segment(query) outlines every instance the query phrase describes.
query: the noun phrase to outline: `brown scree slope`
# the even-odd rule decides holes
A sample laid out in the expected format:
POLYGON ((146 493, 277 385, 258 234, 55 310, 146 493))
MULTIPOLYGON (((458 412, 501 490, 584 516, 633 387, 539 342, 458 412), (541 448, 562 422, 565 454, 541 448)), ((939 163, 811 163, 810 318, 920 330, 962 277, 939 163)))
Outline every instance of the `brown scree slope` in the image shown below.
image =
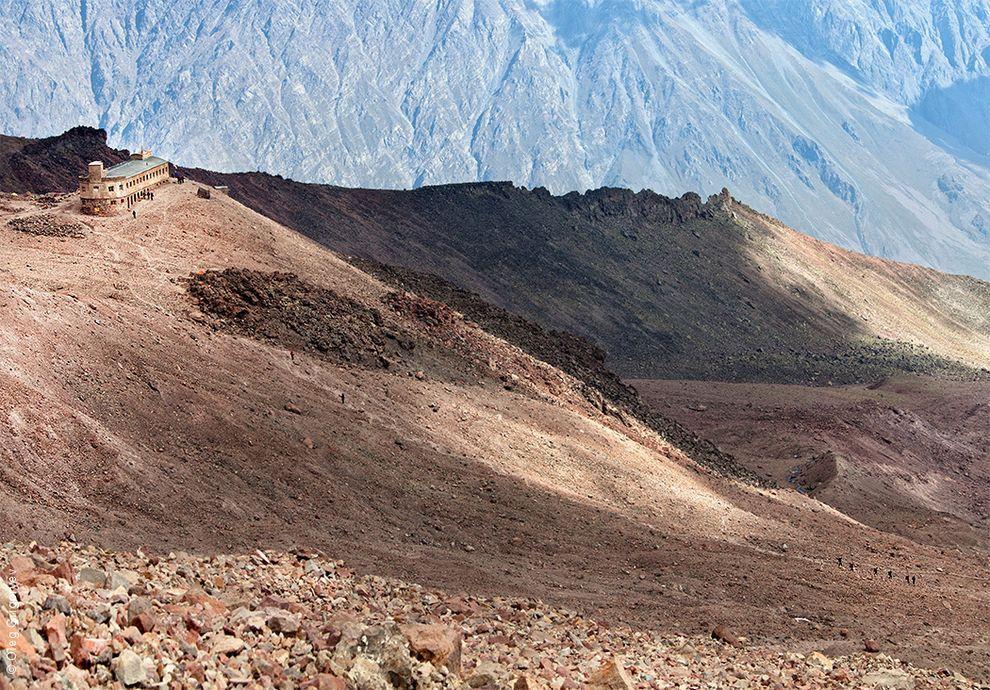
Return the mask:
POLYGON ((0 529, 8 538, 53 540, 68 533, 112 547, 180 548, 208 552, 316 546, 367 570, 472 592, 532 595, 638 625, 682 632, 704 632, 727 620, 761 646, 860 648, 860 634, 878 638, 895 656, 987 676, 990 617, 982 560, 973 555, 942 551, 872 530, 796 492, 757 489, 707 474, 633 418, 608 413, 589 402, 577 380, 482 331, 430 300, 398 293, 305 238, 220 195, 203 201, 190 184, 165 187, 132 218, 90 219, 78 215, 72 195, 50 210, 25 197, 4 197, 0 222, 0 529), (40 215, 85 227, 81 237, 53 237, 12 230, 7 221, 40 215), (893 582, 871 578, 869 566, 896 571, 893 582), (836 566, 838 556, 860 565, 854 573, 836 566), (919 577, 914 588, 899 579, 907 573, 919 577))

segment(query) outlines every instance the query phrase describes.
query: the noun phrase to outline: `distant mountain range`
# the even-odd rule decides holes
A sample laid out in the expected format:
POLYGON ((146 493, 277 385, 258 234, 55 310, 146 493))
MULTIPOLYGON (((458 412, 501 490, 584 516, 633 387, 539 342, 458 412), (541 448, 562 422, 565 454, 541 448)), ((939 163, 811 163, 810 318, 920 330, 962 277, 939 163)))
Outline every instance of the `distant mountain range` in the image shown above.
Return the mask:
POLYGON ((182 163, 226 171, 259 169, 303 180, 367 187, 410 187, 436 183, 503 179, 557 193, 606 185, 652 189, 670 195, 692 188, 706 195, 728 185, 736 197, 812 235, 868 253, 990 278, 990 3, 986 0, 500 0, 452 3, 417 0, 316 1, 142 0, 0 1, 0 52, 4 65, 0 130, 40 137, 84 122, 105 127, 116 146, 148 146, 182 163))

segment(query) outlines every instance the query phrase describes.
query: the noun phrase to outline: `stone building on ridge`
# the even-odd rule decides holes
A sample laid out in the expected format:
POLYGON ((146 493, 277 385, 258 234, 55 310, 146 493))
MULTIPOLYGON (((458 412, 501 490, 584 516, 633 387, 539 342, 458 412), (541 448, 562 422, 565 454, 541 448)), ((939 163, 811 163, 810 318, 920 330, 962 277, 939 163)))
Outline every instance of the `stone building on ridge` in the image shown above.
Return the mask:
POLYGON ((88 175, 80 176, 80 193, 83 212, 93 215, 111 215, 122 210, 130 209, 151 189, 165 183, 169 180, 170 173, 168 161, 152 155, 151 151, 145 150, 131 155, 130 159, 106 169, 101 161, 91 162, 88 167, 88 175))

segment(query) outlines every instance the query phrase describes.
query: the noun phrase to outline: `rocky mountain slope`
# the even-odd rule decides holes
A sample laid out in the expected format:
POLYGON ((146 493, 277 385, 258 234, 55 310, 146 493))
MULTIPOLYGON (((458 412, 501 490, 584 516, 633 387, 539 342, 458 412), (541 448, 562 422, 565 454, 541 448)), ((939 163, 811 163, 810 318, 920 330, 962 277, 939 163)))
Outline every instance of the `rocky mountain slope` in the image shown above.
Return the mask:
POLYGON ((59 135, 40 139, 30 139, 0 135, 0 191, 19 193, 27 192, 46 193, 75 191, 78 186, 78 176, 85 173, 87 161, 100 160, 109 166, 127 159, 128 152, 113 149, 107 146, 105 131, 84 127, 75 127, 59 135))
POLYGON ((228 3, 222 0, 89 0, 24 2, 0 1, 0 56, 5 64, 0 129, 13 134, 41 137, 82 122, 107 128, 117 146, 151 147, 170 158, 216 170, 266 170, 304 180, 365 187, 407 187, 427 184, 506 179, 560 193, 609 185, 677 194, 688 188, 710 194, 727 185, 750 204, 807 233, 867 253, 990 278, 990 178, 986 100, 990 66, 990 7, 985 0, 878 2, 838 0, 508 0, 473 4, 391 0, 228 3))
MULTIPOLYGON (((932 374, 960 380, 985 378, 990 334, 990 286, 982 281, 869 258, 811 240, 724 194, 704 200, 690 193, 678 199, 611 188, 556 197, 542 190, 526 190, 507 183, 439 186, 407 192, 351 189, 299 183, 266 174, 222 174, 196 169, 182 171, 209 184, 227 185, 233 197, 336 251, 366 259, 363 267, 394 283, 411 285, 495 327, 518 314, 563 333, 579 334, 603 346, 612 368, 627 377, 826 383, 873 382, 896 372, 932 374), (488 312, 496 304, 509 312, 488 312)), ((11 190, 43 192, 75 189, 75 174, 90 160, 120 161, 127 153, 110 148, 100 130, 80 128, 43 140, 0 139, 0 169, 18 171, 0 183, 11 190)), ((497 334, 528 350, 525 333, 501 326, 497 334)), ((574 341, 534 352, 540 358, 588 345, 574 341)), ((602 356, 583 352, 578 359, 602 356)))
MULTIPOLYGON (((66 633, 110 639, 111 658, 136 673, 159 673, 154 641, 176 639, 187 664, 220 630, 195 615, 181 619, 194 633, 141 633, 157 618, 170 632, 183 581, 264 611, 272 602, 244 601, 221 571, 199 582, 202 562, 161 565, 168 549, 224 554, 320 548, 361 571, 396 577, 457 593, 538 598, 642 635, 656 631, 706 636, 725 623, 764 661, 780 650, 846 655, 862 651, 867 637, 897 658, 983 677, 988 674, 988 605, 980 554, 934 548, 867 527, 800 493, 759 488, 708 472, 636 416, 589 398, 586 383, 500 339, 441 302, 382 283, 313 242, 221 195, 200 199, 193 184, 164 187, 132 217, 93 219, 78 215, 78 199, 4 195, 0 212, 0 349, 0 530, 10 539, 55 542, 67 536, 117 549, 144 548, 156 561, 147 569, 123 555, 68 556, 103 571, 135 568, 151 599, 148 619, 117 634, 111 623, 66 622, 66 633), (37 230, 52 225, 72 232, 37 230)), ((54 580, 71 611, 109 604, 117 622, 139 593, 77 593, 54 580)), ((45 675, 67 668, 57 657, 60 600, 48 601, 43 640, 26 640, 46 659, 45 675)), ((573 659, 549 670, 555 682, 595 669, 595 651, 570 639, 573 659)), ((47 603, 39 589, 20 626, 25 635, 47 603)), ((247 641, 284 645, 267 619, 247 641)), ((649 666, 667 683, 680 682, 666 663, 649 666)), ((251 668, 251 654, 226 666, 234 674, 251 668)), ((532 648, 546 638, 535 633, 517 644, 532 648)), ((798 659, 786 672, 812 673, 798 659)), ((67 574, 52 561, 31 566, 67 574)), ((7 561, 24 551, 5 546, 7 561)), ((771 676, 778 662, 759 661, 771 676)), ((224 635, 246 635, 236 623, 224 635)), ((845 672, 858 679, 860 661, 845 672)))
POLYGON ((229 185, 233 197, 337 251, 438 275, 505 308, 543 324, 584 336, 602 345, 612 367, 625 377, 793 382, 814 384, 872 382, 896 372, 936 374, 957 379, 985 378, 990 359, 990 283, 855 254, 799 234, 724 194, 704 200, 691 193, 675 200, 647 192, 607 189, 557 196, 504 183, 438 186, 411 191, 356 190, 298 183, 263 174, 225 175, 190 169, 187 173, 208 183, 229 185))
POLYGON ((572 610, 551 607, 537 600, 458 595, 375 576, 358 577, 342 563, 303 549, 290 554, 258 550, 251 554, 206 559, 179 552, 156 557, 115 553, 64 543, 55 548, 11 544, 0 552, 11 587, 1 585, 0 611, 26 620, 12 643, 5 617, 0 619, 0 650, 8 645, 17 651, 4 687, 27 688, 27 678, 64 687, 153 687, 201 684, 208 687, 252 686, 286 688, 513 688, 517 690, 584 687, 593 690, 620 690, 633 687, 720 687, 745 684, 821 688, 841 686, 894 687, 917 684, 929 688, 961 689, 975 686, 957 671, 917 669, 883 654, 858 654, 832 659, 818 652, 807 654, 746 646, 727 628, 720 630, 720 638, 660 635, 622 626, 605 626, 572 610))
MULTIPOLYGON (((508 186, 456 186, 392 193, 302 185, 263 175, 224 176, 193 170, 199 178, 231 185, 232 194, 331 246, 418 267, 417 271, 364 258, 350 260, 397 290, 409 290, 452 307, 485 330, 575 378, 585 399, 609 414, 630 416, 678 446, 706 468, 755 482, 795 486, 868 525, 927 543, 985 548, 987 478, 980 468, 986 457, 980 404, 986 396, 986 284, 850 254, 794 233, 732 200, 669 199, 614 190, 557 198, 508 186), (544 329, 424 269, 440 272, 544 323, 544 329), (848 384, 829 395, 797 386, 732 386, 724 379, 796 384, 848 384), (650 405, 609 370, 617 364, 626 375, 655 377, 634 382, 650 405), (570 328, 607 343, 607 351, 552 326, 570 328), (655 376, 696 378, 692 386, 655 376), (478 228, 490 231, 478 242, 478 228)), ((283 280, 257 285, 257 275, 217 274, 226 283, 192 286, 193 290, 225 288, 220 302, 203 293, 223 313, 246 308, 245 295, 313 295, 310 287, 283 280)), ((279 326, 304 327, 312 351, 341 346, 360 360, 363 349, 328 339, 306 313, 279 326)), ((49 217, 18 218, 10 228, 78 237, 79 225, 49 217)), ((67 143, 55 138, 37 142, 31 151, 37 169, 59 168, 67 143)), ((78 131, 93 139, 84 150, 116 157, 97 131, 78 131)), ((265 320, 254 324, 267 339, 285 335, 265 320)))

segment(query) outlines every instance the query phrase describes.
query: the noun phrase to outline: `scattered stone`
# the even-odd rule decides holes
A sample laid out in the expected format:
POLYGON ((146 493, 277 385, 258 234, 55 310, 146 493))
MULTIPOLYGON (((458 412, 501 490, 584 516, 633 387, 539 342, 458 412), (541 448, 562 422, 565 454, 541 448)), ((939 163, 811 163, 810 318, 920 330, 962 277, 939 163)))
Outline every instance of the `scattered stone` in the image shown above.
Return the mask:
POLYGON ((50 595, 45 600, 41 608, 46 611, 50 611, 54 610, 67 616, 71 614, 71 607, 68 601, 65 597, 54 595, 50 595))
POLYGON ((506 669, 499 664, 489 661, 480 663, 471 676, 467 680, 467 685, 472 688, 500 687, 502 677, 506 675, 506 669))
POLYGON ((4 580, 3 578, 0 578, 0 610, 10 610, 15 609, 18 605, 18 599, 12 590, 4 580))
POLYGON ((869 653, 878 653, 882 650, 877 640, 871 639, 865 639, 864 642, 864 650, 869 653))
POLYGON ((435 666, 445 666, 453 673, 461 673, 461 657, 462 637, 460 632, 446 626, 435 624, 411 624, 402 626, 401 630, 408 640, 410 650, 419 660, 431 662, 435 666))
POLYGON ((906 672, 896 669, 884 669, 871 672, 863 676, 862 683, 869 687, 878 688, 889 688, 897 690, 914 690, 916 683, 914 679, 906 672))
POLYGON ((70 220, 51 214, 42 214, 14 218, 7 222, 7 227, 18 232, 43 237, 70 238, 78 239, 86 237, 86 226, 78 222, 70 220))
POLYGON ((128 649, 124 649, 114 662, 114 669, 115 677, 126 687, 141 685, 147 682, 148 676, 143 659, 134 652, 128 649))
POLYGON ((48 643, 50 656, 61 667, 66 659, 68 644, 66 636, 66 619, 64 615, 60 614, 56 614, 44 625, 45 637, 48 643))
POLYGON ((723 624, 720 624, 714 628, 711 635, 713 639, 717 640, 722 643, 737 647, 741 644, 740 640, 728 627, 723 624))
POLYGON ((14 591, 21 600, 16 627, 7 615, 0 616, 0 649, 15 651, 7 676, 0 674, 0 690, 40 687, 298 687, 334 690, 351 687, 546 690, 627 690, 632 687, 737 688, 857 688, 958 690, 979 687, 951 671, 918 669, 881 654, 789 654, 775 646, 726 647, 726 635, 686 638, 618 625, 606 626, 578 614, 533 600, 453 594, 380 577, 360 576, 317 553, 269 551, 209 557, 175 554, 159 558, 116 553, 65 543, 54 549, 23 549, 15 545, 0 546, 0 568, 19 581, 14 591), (69 563, 83 586, 72 587, 48 573, 55 563, 69 563), (114 590, 94 586, 102 571, 114 590))
POLYGON ((71 564, 67 562, 60 562, 51 572, 50 574, 58 579, 63 580, 71 584, 75 584, 76 580, 76 574, 71 564))
POLYGON ((807 662, 810 664, 821 667, 829 672, 833 669, 834 663, 831 659, 820 652, 814 651, 806 657, 807 662))
POLYGON ((77 582, 80 584, 86 584, 91 585, 96 588, 104 588, 107 583, 107 577, 105 572, 94 568, 81 568, 77 574, 77 582))
POLYGON ((239 638, 227 635, 222 635, 215 639, 211 647, 212 653, 217 655, 234 656, 238 655, 246 646, 244 642, 239 638))
POLYGON ((268 619, 267 624, 270 630, 277 634, 290 635, 294 635, 300 630, 300 622, 298 617, 292 615, 279 613, 272 616, 268 619))
POLYGON ((88 668, 100 661, 105 661, 104 656, 108 656, 109 649, 108 642, 104 640, 91 638, 87 637, 81 633, 77 633, 72 637, 69 648, 69 652, 74 664, 80 668, 88 668))
POLYGON ((588 690, 630 690, 634 687, 620 660, 616 659, 612 659, 590 676, 587 686, 588 690))

